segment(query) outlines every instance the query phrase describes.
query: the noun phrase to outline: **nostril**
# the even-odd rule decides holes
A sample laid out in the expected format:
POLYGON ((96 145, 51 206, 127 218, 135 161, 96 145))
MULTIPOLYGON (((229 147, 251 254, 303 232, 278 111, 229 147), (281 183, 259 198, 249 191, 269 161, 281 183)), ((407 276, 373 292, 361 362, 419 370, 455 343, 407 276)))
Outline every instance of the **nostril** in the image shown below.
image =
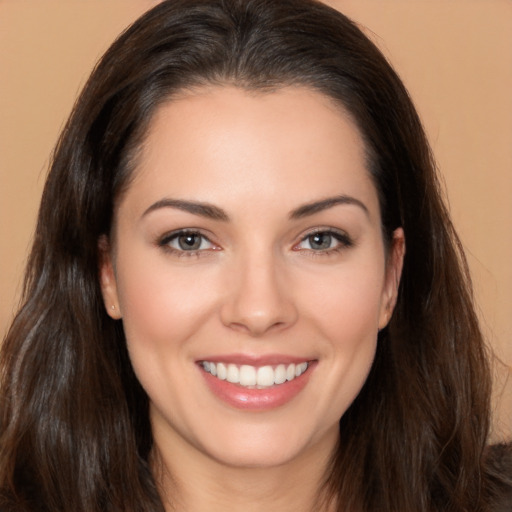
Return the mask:
POLYGON ((242 317, 239 316, 236 320, 225 315, 223 321, 224 325, 239 332, 242 332, 255 337, 263 335, 267 333, 286 328, 295 322, 296 315, 290 314, 285 318, 284 315, 278 317, 272 314, 255 314, 253 315, 246 315, 242 317))
POLYGON ((220 311, 222 323, 230 328, 255 336, 260 336, 270 331, 274 331, 285 328, 296 321, 297 315, 293 296, 288 293, 289 288, 283 280, 283 276, 276 275, 276 266, 273 260, 265 260, 265 256, 260 254, 260 258, 254 259, 254 255, 240 263, 236 270, 231 276, 231 281, 226 289, 220 311))

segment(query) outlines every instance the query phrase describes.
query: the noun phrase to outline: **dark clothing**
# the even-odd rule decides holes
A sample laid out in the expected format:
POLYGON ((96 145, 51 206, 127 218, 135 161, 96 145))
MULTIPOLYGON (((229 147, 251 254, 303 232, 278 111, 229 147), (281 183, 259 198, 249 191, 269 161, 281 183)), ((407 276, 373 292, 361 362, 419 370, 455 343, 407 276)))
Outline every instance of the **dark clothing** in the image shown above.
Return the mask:
POLYGON ((487 456, 488 494, 490 506, 489 512, 512 512, 512 443, 500 444, 489 446, 487 456))

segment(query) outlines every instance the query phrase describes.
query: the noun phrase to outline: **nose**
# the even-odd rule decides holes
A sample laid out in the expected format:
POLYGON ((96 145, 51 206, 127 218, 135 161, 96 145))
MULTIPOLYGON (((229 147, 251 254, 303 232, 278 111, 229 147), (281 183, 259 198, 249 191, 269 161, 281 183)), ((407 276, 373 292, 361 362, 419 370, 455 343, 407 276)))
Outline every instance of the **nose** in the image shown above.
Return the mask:
POLYGON ((236 330, 244 332, 254 337, 259 337, 271 331, 283 330, 295 323, 297 319, 297 310, 292 295, 292 291, 286 278, 284 270, 277 265, 274 258, 268 254, 264 257, 258 257, 254 255, 249 259, 245 258, 237 264, 235 268, 231 268, 225 298, 221 307, 221 319, 224 325, 236 330))

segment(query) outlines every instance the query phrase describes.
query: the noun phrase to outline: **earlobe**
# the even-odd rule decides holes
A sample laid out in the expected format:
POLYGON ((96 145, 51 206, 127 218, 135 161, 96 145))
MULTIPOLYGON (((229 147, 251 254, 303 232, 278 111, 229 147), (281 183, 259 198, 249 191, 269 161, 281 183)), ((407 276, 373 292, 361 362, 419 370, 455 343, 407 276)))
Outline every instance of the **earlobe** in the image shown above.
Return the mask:
POLYGON ((116 320, 122 318, 121 312, 118 299, 116 278, 112 258, 112 253, 109 241, 106 235, 102 235, 98 242, 99 272, 99 278, 104 304, 107 314, 112 318, 116 320))
POLYGON ((405 236, 402 228, 398 228, 393 232, 393 236, 387 262, 385 287, 384 286, 379 323, 379 330, 384 328, 389 322, 396 304, 405 254, 405 236))

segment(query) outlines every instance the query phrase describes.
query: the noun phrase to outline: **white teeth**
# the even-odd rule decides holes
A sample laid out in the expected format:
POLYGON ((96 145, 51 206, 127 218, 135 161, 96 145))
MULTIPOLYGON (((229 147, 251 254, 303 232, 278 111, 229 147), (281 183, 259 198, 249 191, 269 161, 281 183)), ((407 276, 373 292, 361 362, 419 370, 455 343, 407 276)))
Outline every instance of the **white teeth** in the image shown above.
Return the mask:
POLYGON ((281 384, 285 382, 286 380, 286 368, 284 364, 279 364, 275 370, 275 375, 274 380, 275 384, 281 384))
POLYGON ((201 364, 204 370, 214 376, 222 380, 227 380, 228 382, 251 388, 264 388, 290 381, 300 376, 308 369, 308 362, 303 362, 299 364, 280 364, 274 367, 269 365, 258 367, 247 365, 238 366, 234 364, 218 363, 203 361, 201 364))
POLYGON ((216 366, 217 366, 217 377, 221 380, 226 380, 227 376, 227 370, 226 366, 222 363, 218 363, 216 366))
POLYGON ((264 366, 257 369, 257 385, 266 387, 274 385, 275 378, 274 371, 271 366, 264 366))
POLYGON ((226 379, 228 382, 235 383, 239 383, 239 368, 235 365, 230 363, 227 367, 227 374, 226 379))
POLYGON ((307 363, 302 363, 296 366, 295 375, 297 377, 301 375, 307 368, 307 363))
POLYGON ((239 381, 240 385, 245 386, 256 386, 256 371, 255 367, 247 365, 242 365, 240 368, 239 381))

